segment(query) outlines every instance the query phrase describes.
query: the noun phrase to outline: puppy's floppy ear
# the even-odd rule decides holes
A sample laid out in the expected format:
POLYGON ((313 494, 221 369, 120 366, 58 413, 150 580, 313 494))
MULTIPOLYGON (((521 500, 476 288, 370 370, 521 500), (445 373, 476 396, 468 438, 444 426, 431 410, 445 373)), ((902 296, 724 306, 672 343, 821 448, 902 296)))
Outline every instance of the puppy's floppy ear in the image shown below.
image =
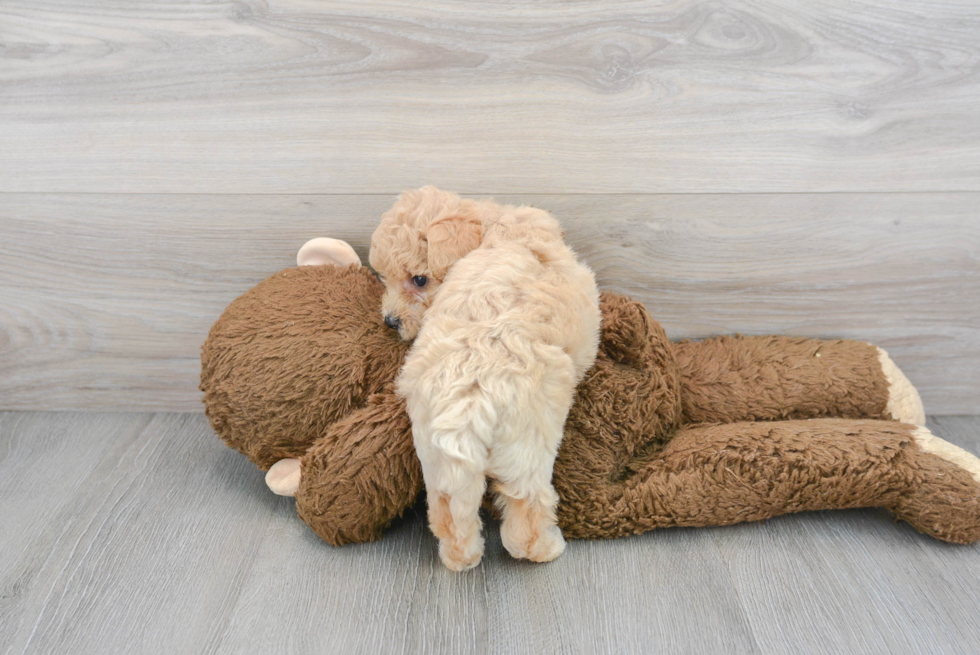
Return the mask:
POLYGON ((482 224, 478 217, 471 216, 451 216, 432 223, 428 228, 426 236, 427 240, 427 259, 433 276, 437 279, 442 280, 451 266, 457 261, 471 251, 478 247, 482 239, 482 224))

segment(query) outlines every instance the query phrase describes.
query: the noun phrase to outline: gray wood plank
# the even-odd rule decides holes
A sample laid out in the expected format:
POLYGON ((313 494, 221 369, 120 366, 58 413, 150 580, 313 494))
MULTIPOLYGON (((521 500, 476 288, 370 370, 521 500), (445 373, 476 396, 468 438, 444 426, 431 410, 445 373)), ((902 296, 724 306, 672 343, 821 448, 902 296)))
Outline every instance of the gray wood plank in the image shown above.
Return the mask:
POLYGON ((27 600, 43 586, 50 572, 62 566, 56 558, 52 558, 50 544, 67 531, 77 529, 79 496, 89 493, 93 472, 107 455, 142 431, 150 421, 149 416, 132 414, 22 413, 0 413, 0 561, 0 652, 7 652, 18 629, 33 622, 32 608, 27 600))
MULTIPOLYGON (((487 554, 480 568, 457 576, 438 563, 435 541, 415 512, 400 522, 378 543, 336 548, 325 545, 296 517, 292 501, 274 497, 263 487, 259 471, 217 441, 200 415, 0 413, 0 511, 18 530, 0 533, 0 620, 0 652, 260 652, 648 653, 653 649, 668 652, 977 652, 980 632, 975 619, 980 546, 953 546, 929 539, 875 511, 820 512, 725 528, 664 530, 622 540, 571 543, 563 557, 543 567, 512 561, 502 550, 496 525, 487 525, 487 554), (38 488, 36 497, 25 496, 23 489, 38 488), (44 467, 26 466, 41 456, 44 467)), ((932 422, 934 432, 969 449, 980 445, 980 417, 951 417, 932 422)))
POLYGON ((668 530, 620 540, 570 542, 561 558, 544 567, 510 559, 499 544, 498 527, 493 525, 495 556, 484 562, 490 606, 490 633, 491 653, 649 653, 652 646, 664 652, 720 653, 761 653, 736 591, 723 564, 719 559, 708 531, 668 530))
POLYGON ((442 567, 436 556, 434 540, 419 515, 414 515, 393 527, 380 542, 336 548, 328 547, 297 518, 291 502, 277 513, 251 573, 243 586, 241 598, 224 630, 217 653, 239 653, 249 651, 278 652, 395 653, 420 652, 485 653, 488 630, 486 604, 489 591, 485 586, 483 568, 458 577, 442 567))
POLYGON ((975 73, 980 49, 980 14, 974 1, 870 0, 857 7, 848 2, 732 1, 547 2, 500 7, 497 2, 393 1, 377 3, 282 0, 274 4, 237 2, 107 3, 96 0, 6 0, 0 10, 0 191, 269 193, 388 192, 429 182, 477 193, 980 190, 980 80, 975 73))
MULTIPOLYGON (((935 194, 791 194, 545 195, 499 196, 500 201, 527 202, 549 209, 564 223, 569 241, 595 269, 601 287, 641 299, 675 338, 738 332, 749 334, 777 333, 867 340, 883 345, 919 388, 930 413, 980 413, 980 193, 935 194)), ((293 264, 296 250, 308 237, 333 236, 349 240, 365 260, 370 235, 392 195, 286 196, 0 194, 0 409, 79 409, 199 411, 198 350, 209 328, 230 301, 268 275, 293 264)))
POLYGON ((655 539, 572 544, 560 560, 544 567, 511 560, 502 548, 496 525, 486 527, 487 547, 482 566, 461 576, 449 572, 437 561, 437 545, 419 514, 401 523, 379 543, 326 549, 290 511, 276 519, 221 642, 220 653, 238 653, 246 650, 312 652, 329 643, 333 652, 572 653, 645 652, 650 643, 683 644, 693 652, 758 652, 737 599, 709 543, 679 532, 660 535, 655 539), (278 599, 274 608, 269 607, 268 598, 278 599))
MULTIPOLYGON (((83 468, 84 479, 56 512, 38 514, 36 528, 11 535, 18 557, 6 562, 2 571, 3 588, 27 580, 5 604, 11 605, 1 638, 3 651, 33 653, 194 652, 219 634, 256 553, 277 502, 264 488, 260 472, 218 442, 201 415, 160 415, 135 419, 132 415, 87 414, 36 419, 60 424, 73 432, 71 439, 51 440, 42 461, 34 463, 28 488, 47 486, 47 476, 66 466, 87 465, 85 450, 103 448, 106 454, 83 468)), ((4 514, 43 508, 45 494, 16 506, 17 497, 3 492, 4 514)), ((0 479, 24 469, 23 456, 0 461, 0 479)), ((17 442, 28 441, 29 429, 18 428, 17 442)))
POLYGON ((892 523, 886 514, 870 511, 849 511, 777 518, 763 525, 747 525, 716 531, 720 556, 728 566, 757 642, 765 653, 806 652, 875 652, 970 653, 980 648, 980 634, 975 621, 976 594, 964 583, 957 584, 951 575, 922 552, 956 549, 956 568, 977 559, 977 546, 957 547, 931 542, 905 525, 892 523))
POLYGON ((0 413, 0 469, 4 470, 0 482, 0 501, 3 511, 3 530, 0 534, 0 551, 5 555, 0 561, 0 577, 8 579, 6 568, 23 554, 16 549, 30 543, 84 487, 91 471, 119 441, 139 432, 150 419, 145 415, 126 414, 29 413, 0 413), (64 457, 65 452, 73 452, 73 457, 64 457), (78 438, 79 431, 90 438, 78 438), (86 446, 79 448, 79 440, 86 446))

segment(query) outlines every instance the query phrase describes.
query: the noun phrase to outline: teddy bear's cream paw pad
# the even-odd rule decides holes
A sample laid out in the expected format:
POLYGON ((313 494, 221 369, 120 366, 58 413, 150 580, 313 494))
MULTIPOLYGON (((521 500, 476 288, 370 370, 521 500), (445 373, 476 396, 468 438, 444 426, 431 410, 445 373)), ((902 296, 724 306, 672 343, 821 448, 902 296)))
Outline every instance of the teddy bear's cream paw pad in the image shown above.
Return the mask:
POLYGON ((276 462, 266 473, 265 480, 267 485, 275 494, 283 496, 294 496, 299 486, 301 478, 301 463, 300 459, 292 458, 287 458, 276 462))
POLYGON ((923 405, 918 392, 912 384, 890 358, 885 350, 877 348, 879 361, 884 375, 889 385, 889 395, 886 409, 894 419, 909 424, 921 426, 925 424, 925 414, 923 405))
POLYGON ((980 459, 967 451, 955 445, 935 436, 926 427, 919 427, 912 434, 914 441, 923 451, 937 456, 969 472, 978 483, 980 483, 980 459))
POLYGON ((330 264, 342 266, 347 266, 353 264, 361 265, 361 261, 355 251, 347 242, 337 239, 321 237, 309 240, 301 247, 297 255, 297 265, 301 266, 330 264))

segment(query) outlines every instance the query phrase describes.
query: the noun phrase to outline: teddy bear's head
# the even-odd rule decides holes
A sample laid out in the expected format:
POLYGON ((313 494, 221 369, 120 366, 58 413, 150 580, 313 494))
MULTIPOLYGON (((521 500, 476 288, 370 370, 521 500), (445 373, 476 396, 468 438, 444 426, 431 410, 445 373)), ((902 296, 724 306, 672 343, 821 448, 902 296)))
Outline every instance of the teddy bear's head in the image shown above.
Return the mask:
POLYGON ((366 404, 370 396, 392 385, 409 346, 383 323, 378 308, 384 287, 343 242, 307 244, 298 256, 299 267, 280 271, 232 302, 212 328, 202 349, 201 391, 204 393, 206 413, 220 438, 265 470, 280 459, 302 456, 326 428, 366 404), (347 247, 337 253, 335 243, 347 247))

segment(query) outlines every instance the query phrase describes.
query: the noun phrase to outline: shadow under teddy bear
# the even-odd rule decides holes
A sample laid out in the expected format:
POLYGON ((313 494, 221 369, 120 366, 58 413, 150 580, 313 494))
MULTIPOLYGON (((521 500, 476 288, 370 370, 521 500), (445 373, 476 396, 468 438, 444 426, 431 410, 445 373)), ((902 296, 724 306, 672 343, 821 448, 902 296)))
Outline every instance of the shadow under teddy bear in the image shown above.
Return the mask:
MULTIPOLYGON (((928 433, 917 392, 882 350, 861 342, 781 337, 728 337, 673 343, 640 303, 609 293, 602 295, 602 339, 596 363, 579 386, 554 469, 553 484, 561 499, 557 516, 565 538, 615 538, 661 527, 725 525, 806 510, 867 507, 885 507, 920 531, 946 541, 968 543, 980 539, 980 459, 928 433)), ((344 242, 320 238, 305 245, 298 259, 303 266, 278 272, 235 300, 215 323, 202 349, 202 387, 207 416, 219 437, 268 473, 270 488, 295 497, 300 518, 332 545, 374 540, 419 497, 423 484, 404 403, 394 392, 394 382, 408 347, 382 322, 379 306, 383 287, 344 242)))

